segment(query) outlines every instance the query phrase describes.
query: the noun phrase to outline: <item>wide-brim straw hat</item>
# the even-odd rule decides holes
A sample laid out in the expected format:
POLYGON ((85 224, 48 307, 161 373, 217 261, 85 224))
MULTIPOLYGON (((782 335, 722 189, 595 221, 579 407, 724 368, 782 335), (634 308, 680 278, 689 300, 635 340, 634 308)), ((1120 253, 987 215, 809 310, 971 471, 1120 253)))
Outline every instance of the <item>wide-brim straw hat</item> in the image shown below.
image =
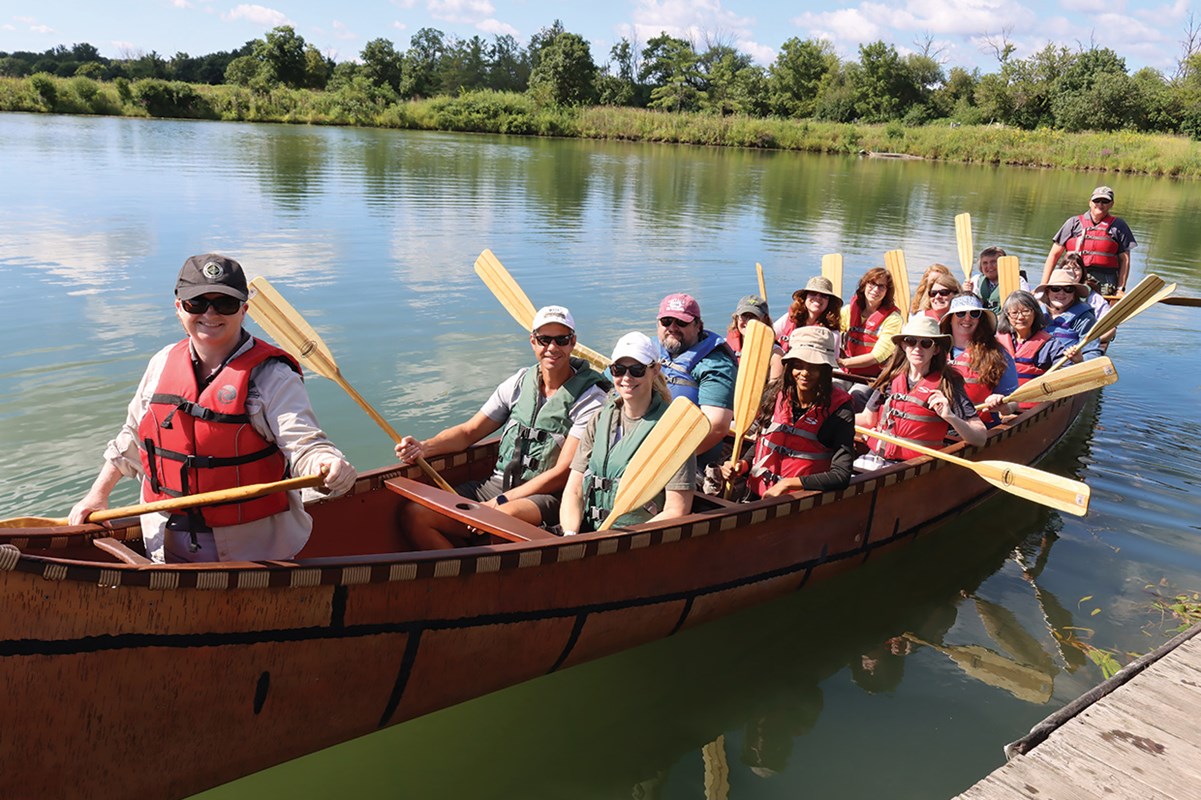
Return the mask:
POLYGON ((840 303, 842 302, 842 298, 834 292, 832 281, 824 276, 815 276, 810 278, 804 288, 796 290, 793 294, 793 298, 797 300, 802 300, 805 294, 811 292, 826 295, 840 303))
POLYGON ((833 331, 821 326, 805 326, 793 331, 789 341, 790 347, 787 353, 782 357, 782 361, 797 360, 812 364, 825 364, 836 368, 839 349, 839 335, 833 331))
POLYGON ((1046 290, 1050 286, 1071 286, 1075 288, 1075 292, 1078 298, 1083 299, 1088 297, 1090 290, 1088 286, 1077 282, 1070 273, 1063 269, 1055 269, 1051 274, 1047 282, 1039 285, 1035 290, 1034 294, 1045 296, 1046 290))
POLYGON ((892 336, 893 342, 899 345, 902 338, 906 337, 929 338, 939 340, 950 340, 952 336, 948 333, 943 333, 937 320, 925 315, 918 315, 912 317, 905 323, 901 332, 892 336))
POLYGON ((956 312, 963 312, 978 310, 982 312, 982 316, 987 316, 995 333, 997 322, 995 313, 983 305, 982 301, 976 294, 964 294, 952 298, 949 308, 940 321, 940 328, 946 332, 950 331, 951 322, 956 312))

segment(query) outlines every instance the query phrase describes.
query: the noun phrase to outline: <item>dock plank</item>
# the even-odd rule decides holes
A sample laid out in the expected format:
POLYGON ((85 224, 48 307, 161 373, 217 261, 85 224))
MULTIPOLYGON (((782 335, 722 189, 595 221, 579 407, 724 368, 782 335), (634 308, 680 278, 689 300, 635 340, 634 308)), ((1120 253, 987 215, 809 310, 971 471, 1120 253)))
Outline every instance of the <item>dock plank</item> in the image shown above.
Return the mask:
POLYGON ((1194 800, 1201 795, 1201 686, 1201 631, 1200 625, 1135 663, 1116 678, 1058 712, 1036 727, 1037 734, 1012 747, 1018 752, 1028 749, 961 794, 956 800, 1093 800, 1101 796, 1163 800, 1194 800))

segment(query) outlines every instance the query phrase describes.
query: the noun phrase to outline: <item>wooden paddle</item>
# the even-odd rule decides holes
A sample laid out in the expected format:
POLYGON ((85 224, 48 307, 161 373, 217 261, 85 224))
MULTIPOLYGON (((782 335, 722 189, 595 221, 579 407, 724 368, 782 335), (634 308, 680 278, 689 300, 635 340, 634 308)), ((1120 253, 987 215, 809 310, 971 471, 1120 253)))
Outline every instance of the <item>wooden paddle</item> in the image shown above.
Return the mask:
MULTIPOLYGON (((1163 280, 1153 274, 1149 274, 1133 289, 1125 295, 1101 317, 1075 346, 1079 351, 1087 344, 1151 307, 1175 290, 1176 283, 1165 287, 1163 280)), ((1050 373, 1058 369, 1071 359, 1065 355, 1046 372, 1050 373)))
MULTIPOLYGON (((85 524, 90 524, 155 512, 168 512, 214 504, 255 499, 275 492, 295 490, 322 485, 326 474, 322 473, 267 483, 255 484, 115 508, 98 510, 90 514, 85 524)), ((0 528, 26 528, 67 526, 70 521, 66 518, 17 517, 0 520, 0 528)))
POLYGON ((764 301, 768 300, 765 286, 764 273, 761 263, 757 262, 755 265, 756 269, 760 296, 764 301))
POLYGON ((619 483, 611 512, 598 529, 602 531, 609 530, 618 518, 651 501, 694 452, 710 431, 710 422, 698 406, 685 398, 681 397, 675 399, 630 460, 619 483))
MULTIPOLYGON (((476 273, 514 319, 527 331, 531 331, 536 310, 529 298, 490 249, 485 249, 476 260, 474 267, 476 273)), ((604 371, 609 365, 609 360, 599 353, 576 341, 572 354, 587 361, 598 371, 604 371)))
POLYGON ((842 298, 843 255, 838 253, 823 255, 821 265, 821 274, 832 282, 833 292, 838 296, 842 298))
MULTIPOLYGON (((1201 307, 1201 297, 1179 296, 1166 296, 1158 301, 1166 305, 1171 305, 1191 307, 1201 307)), ((1122 298, 1108 295, 1104 298, 1112 305, 1122 298)))
POLYGON ((971 217, 969 213, 962 213, 955 216, 956 238, 959 258, 965 277, 965 283, 971 279, 974 262, 974 253, 971 217))
POLYGON ((911 302, 909 278, 903 251, 899 249, 886 252, 884 256, 885 266, 891 277, 894 287, 894 303, 900 312, 903 321, 907 321, 911 302))
MULTIPOLYGON (((1054 373, 1046 373, 1029 381, 1004 398, 1004 402, 1037 402, 1054 400, 1115 383, 1119 379, 1116 369, 1108 357, 1103 356, 1076 364, 1054 373)), ((976 406, 977 410, 981 410, 985 407, 981 404, 976 406)))
MULTIPOLYGON (((748 320, 744 334, 735 388, 733 429, 735 436, 730 465, 734 466, 738 463, 744 437, 758 414, 769 372, 774 341, 774 332, 771 327, 757 320, 748 320)), ((732 490, 732 481, 727 484, 725 494, 728 499, 732 490)))
MULTIPOLYGON (((342 376, 331 352, 324 342, 299 313, 278 292, 265 277, 259 276, 250 281, 249 314, 280 346, 318 374, 335 382, 398 444, 402 439, 400 435, 342 376)), ((424 473, 442 489, 453 493, 453 488, 420 456, 416 461, 424 473)))
POLYGON ((914 643, 928 647, 948 657, 968 675, 989 685, 1007 691, 1017 698, 1035 704, 1042 704, 1051 700, 1053 684, 1053 670, 1025 664, 978 644, 958 645, 939 645, 924 640, 911 633, 907 633, 903 636, 914 643))
POLYGON ((1005 301, 1012 293, 1020 289, 1020 267, 1018 257, 1006 255, 998 258, 997 264, 998 270, 998 280, 1002 307, 1005 301))
POLYGON ((1087 484, 1020 464, 1002 461, 971 461, 882 432, 856 426, 856 431, 866 436, 895 444, 928 456, 949 462, 971 470, 988 483, 1012 494, 1073 515, 1082 516, 1087 513, 1091 491, 1087 484))

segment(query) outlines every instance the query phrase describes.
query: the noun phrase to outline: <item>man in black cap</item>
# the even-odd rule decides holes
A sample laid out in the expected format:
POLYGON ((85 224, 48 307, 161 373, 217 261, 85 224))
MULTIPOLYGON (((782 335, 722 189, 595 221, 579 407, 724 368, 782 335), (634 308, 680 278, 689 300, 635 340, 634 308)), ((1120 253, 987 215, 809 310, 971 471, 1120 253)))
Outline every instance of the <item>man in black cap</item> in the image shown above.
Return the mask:
MULTIPOLYGON (((357 472, 318 427, 296 361, 284 351, 253 337, 242 328, 249 298, 246 279, 239 262, 213 253, 189 257, 180 271, 175 290, 175 310, 187 337, 154 355, 129 406, 126 423, 105 450, 103 467, 88 493, 71 509, 70 524, 82 524, 91 512, 107 508, 111 491, 122 476, 139 478, 144 502, 280 480, 290 475, 315 474, 325 468, 324 490, 338 495, 352 488, 357 472)), ((142 515, 141 523, 147 555, 157 562, 287 559, 296 555, 308 539, 312 523, 297 491, 175 513, 142 515)))
POLYGON ((1127 223, 1110 213, 1114 202, 1114 190, 1107 186, 1099 186, 1093 190, 1088 211, 1065 221, 1056 235, 1046 260, 1040 284, 1046 284, 1064 252, 1080 252, 1083 258, 1086 272, 1085 280, 1104 296, 1125 293, 1130 264, 1130 251, 1137 243, 1127 223))

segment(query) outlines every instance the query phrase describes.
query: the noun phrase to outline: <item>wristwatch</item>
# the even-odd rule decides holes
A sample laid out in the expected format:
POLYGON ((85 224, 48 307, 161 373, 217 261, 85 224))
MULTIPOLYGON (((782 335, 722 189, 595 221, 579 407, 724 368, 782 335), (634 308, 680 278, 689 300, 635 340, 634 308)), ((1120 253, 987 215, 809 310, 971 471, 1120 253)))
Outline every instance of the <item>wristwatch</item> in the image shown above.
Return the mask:
POLYGON ((495 498, 497 506, 503 505, 509 501, 505 494, 501 493, 495 498))

